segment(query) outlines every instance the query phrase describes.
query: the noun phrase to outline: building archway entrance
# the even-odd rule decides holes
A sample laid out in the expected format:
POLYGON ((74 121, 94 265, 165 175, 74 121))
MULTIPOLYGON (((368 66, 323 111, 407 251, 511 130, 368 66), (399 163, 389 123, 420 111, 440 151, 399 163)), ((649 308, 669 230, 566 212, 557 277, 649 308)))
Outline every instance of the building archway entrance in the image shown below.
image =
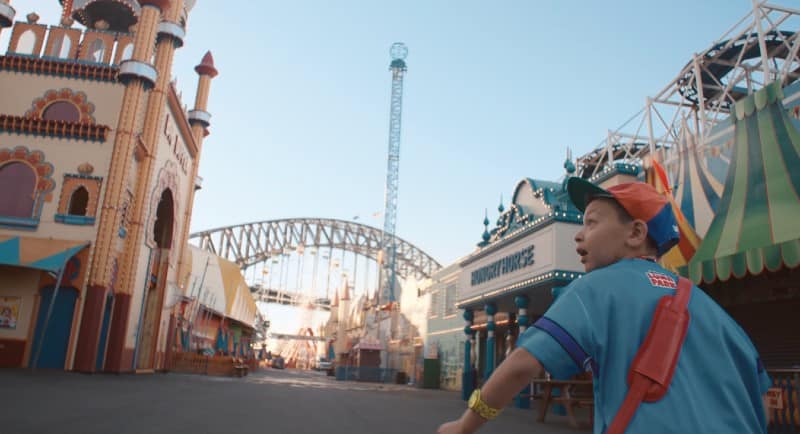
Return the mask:
POLYGON ((139 341, 137 346, 136 369, 154 369, 155 361, 163 302, 167 279, 169 264, 169 256, 173 241, 174 221, 174 203, 171 189, 165 189, 162 194, 156 213, 156 217, 152 231, 156 247, 151 251, 144 296, 139 331, 139 341))

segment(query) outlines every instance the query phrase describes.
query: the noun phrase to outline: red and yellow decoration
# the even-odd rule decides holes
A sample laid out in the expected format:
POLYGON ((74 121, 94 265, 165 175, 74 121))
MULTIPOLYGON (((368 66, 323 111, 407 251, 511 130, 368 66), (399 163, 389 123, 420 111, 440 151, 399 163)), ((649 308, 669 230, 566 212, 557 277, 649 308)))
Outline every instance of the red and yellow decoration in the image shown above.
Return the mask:
POLYGON ((657 160, 653 159, 651 168, 647 170, 647 183, 653 186, 657 191, 665 196, 670 204, 674 215, 678 224, 680 239, 678 245, 670 250, 662 256, 659 262, 666 268, 672 271, 677 271, 679 267, 685 266, 693 256, 701 242, 700 238, 684 216, 679 205, 675 199, 665 170, 658 162, 657 160))
POLYGON ((48 107, 57 102, 65 102, 74 105, 80 114, 80 123, 95 123, 95 119, 92 115, 95 109, 95 105, 88 101, 85 93, 80 91, 76 92, 68 88, 63 88, 58 90, 49 90, 41 97, 33 101, 32 106, 24 115, 29 118, 44 119, 43 114, 48 107))

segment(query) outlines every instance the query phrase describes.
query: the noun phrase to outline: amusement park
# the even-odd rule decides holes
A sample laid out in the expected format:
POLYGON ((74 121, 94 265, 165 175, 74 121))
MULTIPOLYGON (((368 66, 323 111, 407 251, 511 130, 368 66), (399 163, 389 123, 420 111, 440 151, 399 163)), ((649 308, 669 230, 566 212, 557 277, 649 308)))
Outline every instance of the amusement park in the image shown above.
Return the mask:
MULTIPOLYGON (((800 10, 791 0, 738 0, 697 7, 725 11, 699 24, 684 16, 695 29, 657 43, 652 35, 597 34, 597 47, 579 46, 555 22, 569 15, 577 28, 612 16, 623 6, 591 6, 598 20, 550 5, 463 6, 463 12, 412 1, 416 16, 379 6, 284 5, 186 0, 0 0, 0 383, 7 384, 0 432, 475 432, 479 432, 608 433, 683 432, 800 433, 800 334, 794 318, 800 307, 800 10), (607 238, 597 252, 588 250, 590 233, 618 218, 596 218, 603 206, 612 206, 623 227, 643 230, 634 253, 633 235, 607 238), (465 26, 467 18, 485 20, 487 31, 465 26), (548 41, 530 28, 539 25, 557 35, 548 41), (633 263, 639 274, 610 274, 633 263), (598 266, 593 255, 617 256, 598 266)), ((659 19, 627 5, 624 18, 662 29, 659 19)))

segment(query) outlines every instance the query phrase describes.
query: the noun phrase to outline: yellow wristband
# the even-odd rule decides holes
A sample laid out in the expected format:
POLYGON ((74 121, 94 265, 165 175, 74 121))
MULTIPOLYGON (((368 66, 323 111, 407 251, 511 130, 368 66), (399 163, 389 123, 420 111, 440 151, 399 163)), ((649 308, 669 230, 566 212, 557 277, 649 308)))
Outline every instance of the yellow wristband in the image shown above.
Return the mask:
POLYGON ((503 409, 499 409, 493 408, 488 405, 481 399, 480 394, 480 389, 475 389, 469 399, 468 404, 468 408, 484 419, 489 420, 494 419, 503 409))

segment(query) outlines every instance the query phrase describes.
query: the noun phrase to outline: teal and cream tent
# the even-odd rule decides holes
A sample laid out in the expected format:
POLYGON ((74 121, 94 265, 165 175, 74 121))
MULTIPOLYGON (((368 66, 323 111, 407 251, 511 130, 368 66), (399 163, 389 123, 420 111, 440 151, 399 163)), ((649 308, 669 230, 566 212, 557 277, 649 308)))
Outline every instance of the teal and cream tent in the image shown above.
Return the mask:
POLYGON ((800 134, 792 124, 782 103, 783 93, 778 83, 773 83, 736 103, 733 112, 735 119, 735 136, 734 153, 725 183, 724 192, 715 216, 698 250, 688 264, 688 274, 695 283, 725 281, 733 277, 738 278, 800 265, 800 134))
POLYGON ((63 267, 70 258, 89 245, 88 242, 25 237, 0 235, 0 265, 7 265, 38 269, 56 273, 63 267))

